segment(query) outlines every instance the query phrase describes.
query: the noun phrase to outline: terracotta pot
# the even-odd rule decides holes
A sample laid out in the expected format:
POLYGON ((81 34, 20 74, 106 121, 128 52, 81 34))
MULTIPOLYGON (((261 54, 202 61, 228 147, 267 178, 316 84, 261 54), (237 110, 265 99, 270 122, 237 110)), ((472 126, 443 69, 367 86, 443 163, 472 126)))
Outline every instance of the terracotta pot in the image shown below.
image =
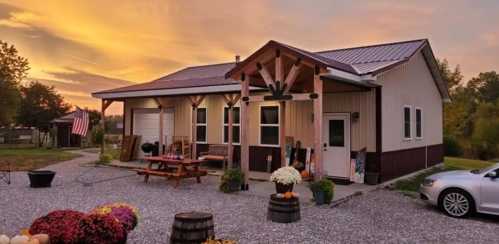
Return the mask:
POLYGON ((291 192, 293 191, 293 188, 294 184, 284 184, 278 183, 276 182, 275 184, 276 188, 276 192, 278 193, 282 193, 291 192))

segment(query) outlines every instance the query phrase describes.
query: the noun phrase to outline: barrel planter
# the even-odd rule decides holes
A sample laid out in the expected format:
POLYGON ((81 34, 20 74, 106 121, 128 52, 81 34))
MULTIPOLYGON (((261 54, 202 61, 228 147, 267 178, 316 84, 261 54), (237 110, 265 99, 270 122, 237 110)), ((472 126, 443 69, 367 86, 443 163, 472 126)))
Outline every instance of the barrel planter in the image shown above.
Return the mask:
POLYGON ((183 213, 176 214, 172 228, 172 231, 170 239, 171 244, 181 243, 189 244, 200 243, 204 242, 208 239, 215 239, 213 215, 209 213, 199 212, 187 212, 183 213))
POLYGON ((301 217, 300 212, 300 205, 298 197, 293 197, 288 199, 280 197, 277 197, 277 194, 272 194, 270 198, 268 209, 267 219, 274 222, 283 223, 289 223, 298 221, 301 217))
POLYGON ((294 184, 283 184, 276 182, 275 181, 276 193, 281 193, 292 192, 293 190, 294 184))
POLYGON ((34 171, 29 171, 28 174, 30 182, 30 187, 34 188, 49 187, 50 187, 53 180, 55 176, 56 172, 47 170, 38 170, 34 171))

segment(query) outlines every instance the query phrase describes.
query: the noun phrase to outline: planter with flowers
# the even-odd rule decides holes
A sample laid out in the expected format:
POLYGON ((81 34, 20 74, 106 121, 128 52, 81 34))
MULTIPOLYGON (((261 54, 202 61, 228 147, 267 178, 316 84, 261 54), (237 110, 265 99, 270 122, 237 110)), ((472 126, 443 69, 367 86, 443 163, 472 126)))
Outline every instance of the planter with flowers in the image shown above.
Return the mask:
POLYGON ((286 167, 279 168, 279 169, 273 172, 270 178, 271 182, 275 182, 276 187, 276 191, 277 193, 281 193, 292 192, 294 184, 296 184, 300 183, 302 179, 300 174, 295 168, 290 166, 286 166, 286 167))

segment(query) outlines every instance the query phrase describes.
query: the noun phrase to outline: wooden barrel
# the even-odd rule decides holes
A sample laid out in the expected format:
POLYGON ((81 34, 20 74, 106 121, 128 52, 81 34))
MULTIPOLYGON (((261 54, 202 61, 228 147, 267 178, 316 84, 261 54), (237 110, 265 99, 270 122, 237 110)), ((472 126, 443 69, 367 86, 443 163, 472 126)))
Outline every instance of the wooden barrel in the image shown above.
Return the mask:
POLYGON ((175 215, 174 223, 173 223, 170 241, 171 244, 177 243, 188 244, 201 243, 205 241, 210 238, 214 239, 215 237, 214 230, 213 215, 209 213, 199 212, 188 212, 184 213, 180 213, 175 215))
POLYGON ((285 223, 289 223, 298 221, 301 217, 300 212, 300 208, 299 199, 295 197, 289 199, 281 198, 277 198, 276 194, 272 194, 269 202, 267 219, 274 222, 285 223))

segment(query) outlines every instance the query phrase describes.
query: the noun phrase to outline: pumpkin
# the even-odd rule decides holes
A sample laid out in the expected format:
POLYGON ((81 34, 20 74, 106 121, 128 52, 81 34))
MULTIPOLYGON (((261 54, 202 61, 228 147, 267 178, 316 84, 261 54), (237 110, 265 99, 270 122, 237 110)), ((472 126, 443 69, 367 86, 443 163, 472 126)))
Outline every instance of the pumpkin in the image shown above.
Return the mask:
POLYGON ((10 242, 10 238, 8 236, 4 235, 0 235, 0 244, 9 244, 10 242))
POLYGON ((13 244, 28 244, 29 242, 29 237, 24 235, 17 235, 12 238, 10 243, 13 244))
POLYGON ((304 178, 308 178, 310 175, 308 171, 305 170, 301 172, 301 177, 304 178))
POLYGON ((288 192, 284 193, 284 198, 287 199, 291 199, 293 197, 293 193, 291 192, 288 192))
POLYGON ((36 234, 31 237, 32 241, 34 239, 38 240, 40 244, 48 244, 50 243, 49 238, 50 237, 46 234, 36 234))

